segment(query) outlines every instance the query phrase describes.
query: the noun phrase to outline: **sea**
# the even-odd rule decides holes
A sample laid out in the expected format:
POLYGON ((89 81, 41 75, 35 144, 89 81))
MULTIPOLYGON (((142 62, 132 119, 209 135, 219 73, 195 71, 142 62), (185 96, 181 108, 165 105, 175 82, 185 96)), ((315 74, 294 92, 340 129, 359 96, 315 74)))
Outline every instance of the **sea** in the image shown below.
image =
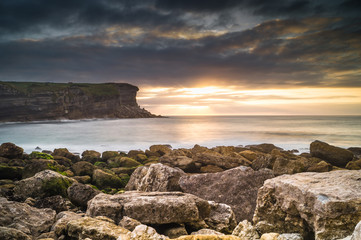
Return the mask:
POLYGON ((0 123, 0 143, 11 142, 23 148, 25 152, 30 153, 36 150, 52 150, 56 148, 66 148, 71 152, 80 154, 86 150, 95 150, 101 152, 111 150, 117 151, 144 150, 155 144, 168 144, 174 148, 191 148, 196 144, 207 147, 224 146, 243 146, 264 143, 272 143, 286 150, 297 150, 301 153, 309 151, 309 146, 312 141, 319 140, 337 146, 346 148, 351 147, 361 147, 361 116, 172 116, 164 118, 122 119, 72 120, 6 123, 0 123))

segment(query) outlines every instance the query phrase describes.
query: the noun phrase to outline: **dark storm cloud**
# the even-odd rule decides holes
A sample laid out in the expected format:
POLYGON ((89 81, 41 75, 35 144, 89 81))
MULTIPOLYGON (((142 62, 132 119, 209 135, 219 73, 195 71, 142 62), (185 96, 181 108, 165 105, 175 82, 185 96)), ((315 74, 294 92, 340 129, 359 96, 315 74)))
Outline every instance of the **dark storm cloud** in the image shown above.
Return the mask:
POLYGON ((175 14, 163 13, 154 9, 140 1, 119 0, 121 1, 107 0, 102 1, 94 0, 54 0, 50 1, 44 0, 33 0, 29 1, 14 0, 10 1, 0 1, 0 36, 4 34, 23 32, 29 33, 34 32, 40 32, 47 27, 57 29, 65 29, 73 27, 77 28, 86 27, 88 31, 95 31, 91 27, 95 28, 120 24, 121 25, 141 25, 142 27, 165 26, 175 27, 179 25, 181 26, 185 24, 177 18, 175 14))
POLYGON ((361 36, 360 18, 356 15, 358 1, 312 1, 300 0, 278 1, 254 0, 194 1, 186 0, 122 1, 108 0, 104 1, 90 0, 67 1, 61 0, 48 1, 44 0, 0 1, 0 80, 17 81, 98 82, 121 81, 138 85, 145 84, 158 86, 191 85, 199 81, 206 81, 210 83, 259 87, 290 86, 361 86, 360 76, 361 36), (262 17, 262 21, 248 29, 236 29, 237 11, 245 11, 262 17), (60 31, 66 32, 55 37, 47 32, 60 31), (10 39, 13 34, 21 34, 16 38, 10 39), (37 33, 42 36, 35 37, 31 36, 37 33))

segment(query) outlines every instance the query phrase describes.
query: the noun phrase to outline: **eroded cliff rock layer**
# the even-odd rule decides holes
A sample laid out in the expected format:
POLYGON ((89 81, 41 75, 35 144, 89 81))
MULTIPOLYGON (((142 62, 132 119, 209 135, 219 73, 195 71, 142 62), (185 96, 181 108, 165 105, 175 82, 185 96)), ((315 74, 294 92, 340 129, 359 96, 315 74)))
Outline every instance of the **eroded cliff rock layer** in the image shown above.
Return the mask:
POLYGON ((0 121, 24 121, 45 120, 68 119, 110 118, 139 118, 156 117, 153 114, 139 107, 136 101, 136 94, 139 88, 130 84, 120 83, 91 84, 79 83, 46 83, 24 82, 0 82, 0 121))

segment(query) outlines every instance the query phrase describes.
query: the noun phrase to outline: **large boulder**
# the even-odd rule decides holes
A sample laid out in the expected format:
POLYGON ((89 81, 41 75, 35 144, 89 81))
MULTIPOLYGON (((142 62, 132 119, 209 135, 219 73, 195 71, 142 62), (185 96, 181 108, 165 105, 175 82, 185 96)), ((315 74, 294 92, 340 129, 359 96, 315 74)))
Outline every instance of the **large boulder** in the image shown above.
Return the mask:
POLYGON ((31 240, 33 239, 26 234, 21 231, 18 230, 13 228, 4 227, 0 227, 0 239, 3 240, 31 240))
POLYGON ((214 201, 220 203, 224 203, 231 206, 236 216, 237 222, 244 219, 251 220, 256 206, 257 193, 258 189, 262 186, 265 180, 274 177, 272 171, 268 169, 263 169, 259 171, 255 171, 251 168, 242 166, 218 173, 195 174, 181 177, 179 182, 182 191, 193 194, 203 199, 214 201))
MULTIPOLYGON (((120 237, 126 237, 129 231, 115 224, 110 221, 105 221, 104 219, 100 219, 88 217, 81 218, 70 221, 67 223, 66 236, 72 239, 84 239, 89 238, 93 240, 116 240, 120 237)), ((124 238, 119 238, 122 239, 124 238)))
POLYGON ((315 238, 319 240, 334 239, 342 238, 352 234, 353 229, 361 219, 361 206, 360 202, 361 196, 361 171, 340 170, 323 173, 318 173, 310 172, 291 175, 283 175, 266 181, 258 193, 257 206, 253 220, 258 231, 262 233, 272 232, 285 233, 301 233, 305 239, 310 239, 315 238))
POLYGON ((43 198, 56 195, 60 195, 66 198, 67 194, 67 189, 70 185, 76 181, 51 170, 45 170, 38 173, 34 176, 17 182, 13 192, 15 197, 23 200, 29 197, 36 198, 43 198))
POLYGON ((141 192, 131 191, 120 194, 113 195, 101 194, 98 195, 88 202, 87 215, 94 217, 95 216, 105 216, 111 218, 117 223, 125 216, 135 219, 144 224, 158 224, 181 223, 187 223, 200 221, 209 216, 210 210, 209 202, 192 195, 179 192, 141 192))
POLYGON ((67 190, 68 197, 71 202, 75 205, 85 210, 87 206, 87 202, 100 193, 100 191, 93 188, 91 186, 79 183, 73 183, 67 190))
POLYGON ((159 191, 160 192, 177 191, 181 190, 178 182, 181 176, 183 176, 186 174, 180 169, 176 168, 172 168, 168 166, 159 163, 157 164, 152 164, 149 166, 145 166, 137 168, 131 176, 129 181, 125 188, 128 191, 133 190, 149 192, 159 191))
POLYGON ((320 158, 330 163, 335 166, 340 167, 345 167, 349 161, 353 159, 354 155, 351 151, 338 147, 330 145, 324 142, 319 141, 315 141, 311 143, 310 148, 310 152, 312 156, 320 158))
POLYGON ((12 143, 6 142, 8 143, 5 143, 1 144, 0 149, 0 157, 3 157, 11 159, 17 158, 21 158, 23 154, 23 149, 20 147, 19 147, 12 143))
POLYGON ((56 213, 52 210, 47 208, 45 209, 40 209, 32 207, 25 203, 21 203, 17 202, 9 201, 5 198, 0 198, 0 226, 16 229, 26 234, 35 238, 42 233, 49 232, 51 227, 54 222, 56 213))

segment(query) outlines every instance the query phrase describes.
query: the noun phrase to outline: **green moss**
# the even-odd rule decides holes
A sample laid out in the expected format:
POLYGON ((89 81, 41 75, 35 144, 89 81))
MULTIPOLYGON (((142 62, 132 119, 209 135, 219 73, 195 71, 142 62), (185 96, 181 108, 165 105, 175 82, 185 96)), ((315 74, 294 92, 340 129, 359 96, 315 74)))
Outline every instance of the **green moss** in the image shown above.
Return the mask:
POLYGON ((51 159, 50 160, 54 159, 53 156, 52 156, 48 154, 36 151, 33 151, 29 156, 30 159, 49 159, 47 160, 51 159))
POLYGON ((49 180, 44 182, 43 181, 42 189, 46 194, 46 196, 49 196, 60 195, 64 197, 67 197, 67 188, 72 184, 68 179, 64 178, 53 178, 49 180))
POLYGON ((108 165, 104 162, 103 162, 98 161, 94 163, 94 166, 96 166, 100 168, 106 168, 107 166, 108 165))
POLYGON ((62 169, 58 168, 60 167, 53 164, 49 163, 48 165, 47 163, 48 169, 49 169, 59 173, 62 175, 67 176, 67 173, 66 172, 61 170, 62 169))

